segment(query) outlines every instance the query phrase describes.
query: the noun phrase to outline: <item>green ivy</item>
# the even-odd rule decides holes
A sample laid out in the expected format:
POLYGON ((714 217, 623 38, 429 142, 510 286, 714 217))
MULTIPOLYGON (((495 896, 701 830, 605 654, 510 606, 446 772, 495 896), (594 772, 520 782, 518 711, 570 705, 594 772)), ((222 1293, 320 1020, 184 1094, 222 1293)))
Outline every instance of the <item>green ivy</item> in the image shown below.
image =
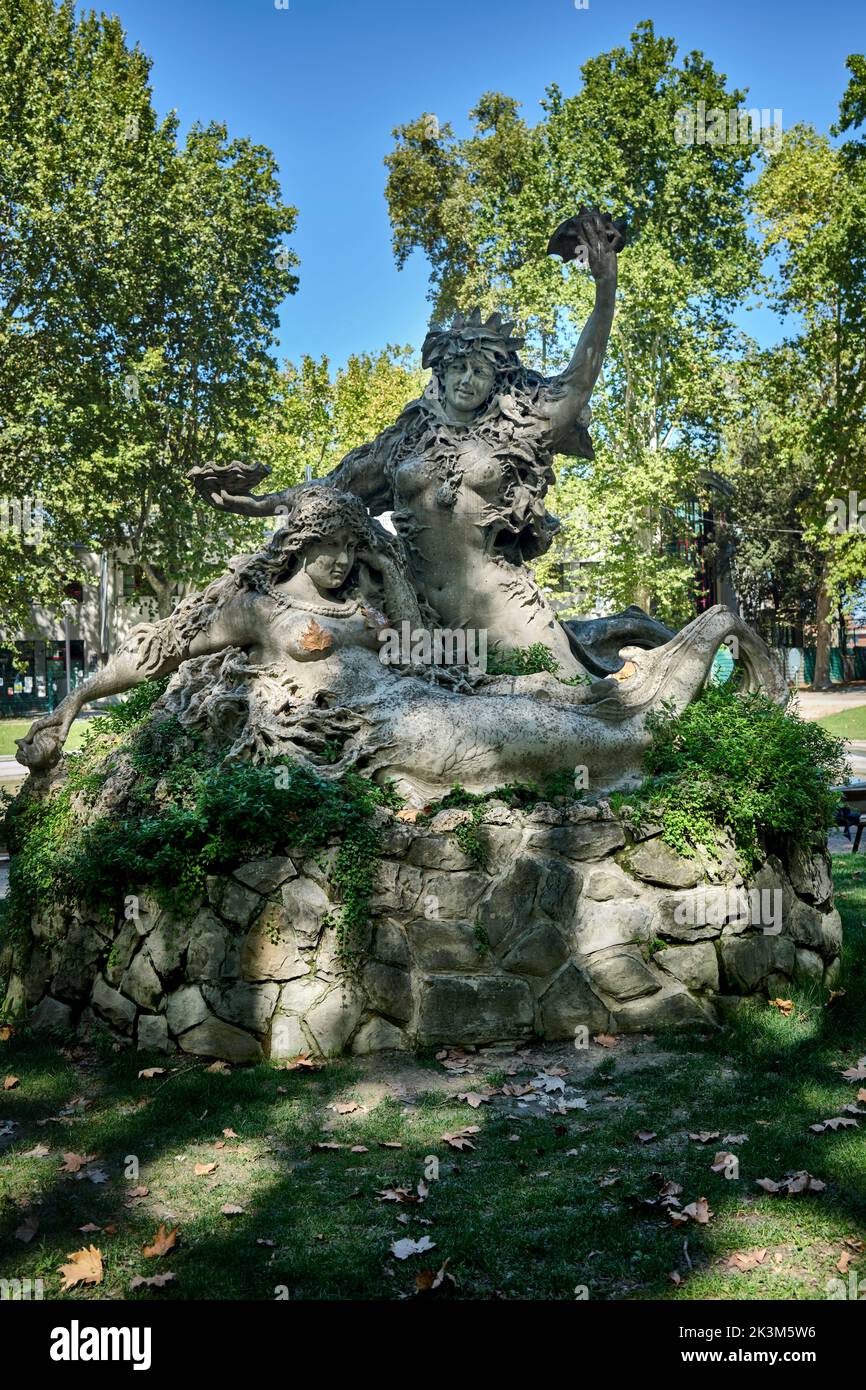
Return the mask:
POLYGON ((93 723, 81 753, 66 758, 67 778, 59 789, 45 798, 23 793, 6 812, 5 823, 11 855, 9 895, 0 908, 0 932, 10 938, 27 932, 33 913, 46 914, 58 905, 83 901, 96 911, 119 911, 129 884, 145 888, 172 913, 183 917, 194 912, 209 875, 227 873, 242 863, 287 849, 299 858, 314 857, 335 841, 339 845, 330 876, 340 898, 340 912, 331 920, 337 931, 341 960, 349 970, 359 961, 369 919, 369 902, 379 856, 379 831, 373 814, 377 806, 394 803, 394 794, 351 772, 333 782, 286 758, 262 766, 222 760, 173 718, 154 718, 150 708, 165 684, 152 683, 93 723), (136 775, 123 812, 88 815, 102 787, 124 758, 136 775))
POLYGON ((718 851, 722 831, 730 833, 747 869, 755 865, 764 847, 780 841, 806 844, 814 834, 824 833, 832 825, 839 795, 831 789, 846 777, 845 742, 759 693, 740 693, 726 685, 706 688, 679 716, 669 707, 651 716, 652 743, 644 761, 649 777, 635 792, 613 794, 610 804, 639 824, 660 823, 665 841, 680 854, 691 858, 700 847, 712 853, 718 851))

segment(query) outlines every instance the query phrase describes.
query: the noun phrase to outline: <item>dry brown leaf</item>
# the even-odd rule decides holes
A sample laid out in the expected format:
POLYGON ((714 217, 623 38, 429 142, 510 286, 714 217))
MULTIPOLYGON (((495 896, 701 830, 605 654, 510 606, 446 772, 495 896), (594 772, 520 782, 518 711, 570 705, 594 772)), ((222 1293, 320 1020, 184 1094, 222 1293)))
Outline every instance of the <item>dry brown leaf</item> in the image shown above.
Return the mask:
POLYGON ((18 1086, 19 1082, 19 1077, 12 1075, 7 1075, 4 1080, 3 1085, 3 1090, 10 1090, 18 1086))
POLYGON ((147 1197, 149 1194, 149 1189, 145 1186, 141 1185, 130 1190, 129 1197, 131 1199, 141 1199, 147 1197))
POLYGON ((618 1044, 619 1038, 617 1035, 612 1035, 601 1033, 592 1037, 592 1041, 598 1045, 605 1048, 613 1048, 618 1044))
POLYGON ((725 1144, 731 1144, 738 1145, 747 1142, 747 1134, 728 1134, 723 1137, 722 1142, 725 1144))
POLYGON ((167 1230, 165 1223, 161 1223, 150 1244, 143 1247, 143 1255, 148 1258, 160 1257, 166 1255, 175 1247, 180 1232, 178 1227, 167 1230))
POLYGON ((792 1000, 788 999, 776 998, 768 1001, 770 1007, 775 1008, 785 1017, 789 1017, 793 1014, 794 1008, 794 1004, 792 1000))
POLYGON ((348 1147, 343 1144, 334 1142, 324 1141, 315 1143, 311 1146, 313 1151, 331 1151, 340 1150, 348 1147))
POLYGON ((0 1028, 0 1042, 6 1042, 13 1036, 14 1030, 10 1025, 2 1025, 0 1028))
POLYGON ((223 1137, 226 1139, 237 1139, 241 1137, 231 1128, 225 1128, 223 1131, 223 1137))
POLYGON ((350 1152, 355 1153, 365 1153, 369 1152, 368 1146, 362 1145, 355 1145, 350 1147, 350 1152))
POLYGON ((346 1102, 344 1103, 335 1103, 328 1106, 329 1109, 340 1115, 355 1113, 363 1108, 358 1102, 346 1102))
POLYGON ((314 652, 328 652, 333 646, 333 638, 323 627, 316 622, 315 618, 310 617, 308 624, 301 636, 300 643, 304 650, 314 652))
POLYGON ((389 1149, 403 1149, 403 1144, 399 1141, 378 1141, 378 1146, 389 1149))
POLYGON ((151 1067, 143 1069, 138 1072, 138 1079, 149 1079, 166 1074, 166 1069, 159 1067, 151 1067))
POLYGON ((470 1136, 477 1134, 481 1131, 478 1126, 467 1126, 458 1131, 452 1132, 447 1132, 441 1136, 441 1141, 453 1148, 461 1151, 467 1148, 474 1149, 475 1145, 470 1136))
POLYGON ((452 1285, 456 1285, 456 1281, 453 1276, 447 1273, 447 1266, 450 1259, 446 1259, 437 1272, 427 1268, 421 1271, 415 1276, 416 1293, 428 1293, 440 1288, 446 1280, 452 1285))
POLYGON ((29 1158, 41 1158, 50 1155, 50 1148, 40 1142, 32 1149, 23 1153, 20 1157, 29 1158))
POLYGON ((856 1065, 850 1067, 843 1070, 841 1074, 846 1079, 852 1081, 866 1080, 866 1057, 861 1057, 856 1065))
POLYGON ((779 1183, 767 1178, 756 1180, 756 1184, 766 1192, 772 1195, 799 1195, 811 1192, 816 1194, 825 1190, 826 1184, 821 1180, 815 1178, 803 1169, 791 1174, 787 1174, 779 1183))
POLYGON ((395 818, 398 821, 410 824, 415 824, 420 813, 418 809, 414 808, 404 808, 397 811, 395 818))
POLYGON ((288 1070, 320 1070, 324 1068, 325 1062, 320 1059, 313 1059, 307 1054, 301 1054, 288 1060, 284 1065, 283 1069, 288 1070))
POLYGON ((738 1158, 732 1153, 724 1150, 716 1153, 711 1166, 711 1171, 718 1173, 722 1172, 728 1167, 731 1162, 736 1163, 738 1158))
POLYGON ((230 1216, 245 1214, 245 1209, 236 1204, 228 1203, 221 1207, 221 1215, 230 1216))
POLYGON ((63 1153, 63 1163, 60 1171, 68 1173, 77 1173, 85 1166, 94 1161, 96 1155, 80 1155, 73 1153, 63 1153))
POLYGON ((853 1257, 852 1252, 847 1250, 842 1252, 836 1266, 837 1270, 842 1274, 847 1274, 851 1265, 853 1257))
POLYGON ((79 1227, 79 1231, 84 1234, 91 1234, 100 1232, 102 1228, 94 1223, 90 1222, 85 1225, 79 1227))
POLYGON ((214 1162, 208 1163, 198 1163, 194 1165, 194 1174, 197 1176, 203 1176, 211 1174, 218 1168, 218 1163, 214 1162))
POLYGON ((695 1201, 682 1208, 682 1214, 690 1218, 699 1224, 708 1224, 713 1214, 705 1197, 700 1197, 695 1201))
POLYGON ((39 1227, 39 1222, 37 1217, 33 1214, 27 1216, 20 1226, 15 1231, 15 1238, 23 1243, 28 1243, 34 1238, 38 1231, 39 1227))
POLYGON ((854 1127, 858 1127, 857 1119, 840 1117, 833 1117, 833 1118, 813 1124, 809 1126, 810 1130, 817 1133, 822 1133, 827 1130, 835 1131, 841 1128, 854 1127))
POLYGON ((396 1202, 402 1204, 416 1204, 422 1200, 420 1196, 412 1192, 407 1188, 402 1187, 400 1188, 387 1188, 376 1192, 377 1201, 386 1202, 396 1202))
POLYGON ((207 1073, 214 1074, 231 1074, 231 1068, 227 1061, 221 1060, 217 1060, 210 1065, 205 1069, 207 1073))
POLYGON ((489 1103, 490 1099, 490 1095, 485 1095, 478 1092, 465 1092, 457 1094, 457 1100, 465 1101, 470 1107, 475 1109, 479 1108, 481 1104, 489 1103))
POLYGON ((744 1272, 763 1264, 767 1254, 767 1247, 751 1251, 738 1251, 731 1254, 726 1261, 727 1267, 744 1272))
POLYGON ((91 1284, 100 1284, 103 1279, 103 1268, 101 1251, 92 1245, 88 1247, 66 1255, 68 1263, 60 1267, 58 1271, 63 1277, 61 1291, 65 1291, 80 1283, 91 1284))
POLYGON ((689 1132, 688 1139, 705 1144, 720 1137, 720 1131, 702 1131, 698 1132, 689 1132))
POLYGON ((425 1234, 417 1241, 410 1238, 405 1238, 391 1243, 390 1249, 397 1259, 404 1260, 415 1254, 422 1253, 435 1247, 435 1243, 425 1234))

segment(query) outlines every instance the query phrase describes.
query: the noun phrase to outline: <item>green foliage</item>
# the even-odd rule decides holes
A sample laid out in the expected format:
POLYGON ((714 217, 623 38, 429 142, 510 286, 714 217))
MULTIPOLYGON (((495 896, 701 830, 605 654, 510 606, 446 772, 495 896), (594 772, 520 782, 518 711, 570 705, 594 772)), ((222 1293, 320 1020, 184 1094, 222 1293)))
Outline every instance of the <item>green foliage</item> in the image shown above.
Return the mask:
POLYGON ((489 675, 511 675, 515 676, 533 674, 546 670, 556 676, 561 668, 553 652, 542 643, 538 642, 524 648, 515 648, 503 653, 495 646, 489 654, 487 670, 489 675))
POLYGON ((649 777, 635 792, 615 794, 610 801, 617 811, 628 807, 636 823, 659 822, 667 844, 688 858, 700 847, 712 852, 718 847, 720 832, 728 830, 747 868, 756 862, 763 846, 780 838, 801 843, 831 826, 838 798, 830 788, 845 775, 844 742, 758 693, 738 693, 727 685, 708 688, 679 715, 669 709, 652 716, 653 741, 645 760, 649 777))
POLYGON ((208 875, 226 873, 245 861, 288 849, 300 858, 317 855, 331 844, 339 845, 330 876, 342 903, 334 921, 342 960, 349 969, 359 960, 378 857, 379 834, 372 812, 393 797, 354 773, 332 782, 297 764, 281 759, 264 766, 216 761, 199 740, 172 718, 155 719, 149 709, 164 683, 154 682, 98 720, 82 754, 68 760, 68 778, 59 791, 46 798, 20 797, 6 816, 11 851, 10 891, 1 920, 7 933, 25 933, 34 912, 46 913, 59 904, 83 900, 96 910, 119 910, 123 895, 133 887, 147 888, 160 903, 180 916, 194 911, 208 875), (122 814, 86 814, 121 757, 129 761, 137 777, 122 814))

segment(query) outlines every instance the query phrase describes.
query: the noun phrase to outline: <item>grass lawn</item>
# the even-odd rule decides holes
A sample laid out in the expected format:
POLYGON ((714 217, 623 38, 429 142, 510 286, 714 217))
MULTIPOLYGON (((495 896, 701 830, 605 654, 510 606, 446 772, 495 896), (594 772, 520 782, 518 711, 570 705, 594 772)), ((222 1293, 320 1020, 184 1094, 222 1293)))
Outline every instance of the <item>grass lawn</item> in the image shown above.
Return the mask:
POLYGON ((431 1056, 339 1060, 317 1071, 247 1067, 216 1075, 192 1059, 77 1047, 61 1051, 17 1033, 0 1045, 0 1075, 20 1078, 0 1095, 0 1277, 43 1278, 45 1298, 61 1297, 58 1269, 69 1254, 93 1243, 103 1253, 104 1281, 63 1293, 64 1299, 275 1299, 395 1299, 414 1293, 416 1272, 448 1262, 457 1284, 427 1297, 573 1299, 580 1284, 592 1299, 823 1299, 846 1254, 859 1277, 866 1275, 866 1152, 862 1127, 812 1134, 809 1125, 841 1114, 863 1084, 840 1075, 866 1052, 866 879, 845 856, 834 865, 846 931, 846 994, 827 1008, 821 998, 796 995, 793 1016, 751 1005, 726 1029, 700 1036, 621 1039, 612 1048, 546 1045, 523 1057, 512 1049, 470 1056, 473 1073, 456 1075, 431 1056), (530 1082, 541 1066, 568 1068, 566 1096, 585 1098, 586 1106, 558 1114, 499 1095, 475 1110, 456 1093, 530 1082), (675 1229, 664 1207, 647 1205, 664 1179, 682 1185, 681 1205, 706 1197, 714 1216, 675 1229), (827 1184, 825 1192, 797 1197, 764 1195, 755 1181, 805 1169, 827 1184), (440 1165, 423 1204, 377 1200, 377 1192, 418 1185, 431 1155, 440 1165), (160 1259, 142 1256, 161 1222, 180 1229, 176 1249, 160 1259), (436 1248, 401 1261, 389 1253, 392 1241, 426 1236, 436 1248), (476 1124, 475 1148, 456 1152, 441 1135, 476 1124), (719 1149, 739 1155, 738 1179, 709 1171, 719 1149), (165 1287, 129 1290, 134 1275, 175 1274, 165 1287), (91 1160, 76 1176, 60 1170, 68 1152, 91 1160), (762 1252, 745 1272, 730 1261, 733 1254, 762 1252), (166 1067, 165 1075, 138 1079, 140 1067, 166 1067), (688 1139, 696 1131, 719 1131, 707 1144, 688 1139), (332 1107, 355 1102, 362 1108, 345 1114, 332 1107), (641 1144, 638 1130, 658 1136, 641 1144))
MULTIPOLYGON (((25 736, 33 721, 14 719, 0 720, 0 756, 14 756, 16 752, 15 740, 25 736)), ((85 730, 89 721, 82 719, 74 721, 65 746, 66 751, 74 751, 80 748, 85 730)))
POLYGON ((841 712, 816 721, 824 728, 835 735, 849 739, 866 741, 866 704, 841 712))

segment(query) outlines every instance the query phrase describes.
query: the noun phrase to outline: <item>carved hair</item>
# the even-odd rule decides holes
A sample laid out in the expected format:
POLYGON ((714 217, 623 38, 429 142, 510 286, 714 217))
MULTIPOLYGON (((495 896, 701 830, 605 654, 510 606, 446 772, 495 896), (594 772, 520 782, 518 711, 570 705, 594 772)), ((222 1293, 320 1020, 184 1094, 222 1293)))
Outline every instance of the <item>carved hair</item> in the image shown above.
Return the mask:
POLYGON ((331 536, 340 529, 348 530, 360 545, 382 548, 383 539, 389 540, 387 532, 369 516, 363 502, 356 496, 322 485, 304 488, 295 495, 286 514, 284 524, 261 551, 238 566, 234 576, 239 587, 266 593, 277 580, 290 577, 297 569, 303 550, 313 541, 331 536))

